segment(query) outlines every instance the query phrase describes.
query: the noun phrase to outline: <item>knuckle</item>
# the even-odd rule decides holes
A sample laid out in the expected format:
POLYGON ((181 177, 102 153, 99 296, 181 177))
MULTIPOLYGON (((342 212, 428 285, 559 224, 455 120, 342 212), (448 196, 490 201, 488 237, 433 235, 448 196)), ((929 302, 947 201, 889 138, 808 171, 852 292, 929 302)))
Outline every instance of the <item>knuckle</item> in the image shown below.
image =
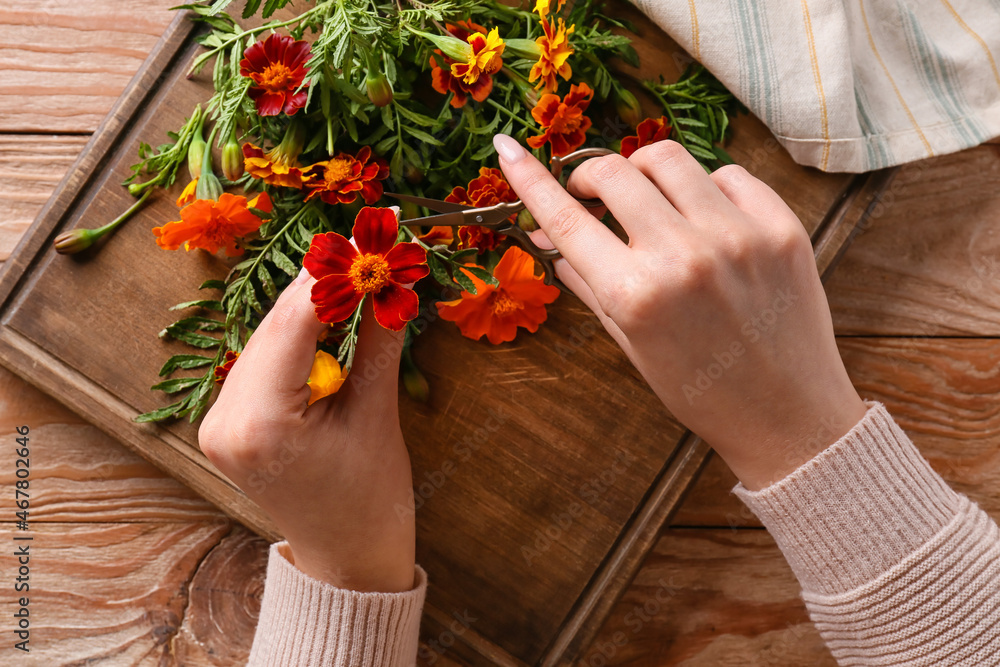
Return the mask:
POLYGON ((663 140, 639 148, 630 158, 630 159, 653 166, 669 163, 678 160, 683 160, 687 159, 689 155, 686 149, 677 142, 672 140, 663 140))
POLYGON ((772 244, 775 252, 779 258, 788 259, 807 253, 811 258, 813 253, 810 238, 802 225, 795 220, 794 224, 784 224, 779 226, 774 230, 772 244))
POLYGON ((747 183, 751 177, 745 168, 736 164, 728 164, 714 171, 711 176, 718 186, 738 187, 742 184, 747 183))
POLYGON ((581 228, 584 222, 584 216, 588 215, 583 211, 570 206, 565 206, 556 209, 548 217, 548 228, 545 230, 548 235, 564 240, 574 236, 581 228))
POLYGON ((583 176, 589 181, 595 183, 609 183, 613 184, 620 181, 625 174, 631 167, 630 161, 619 154, 611 154, 589 160, 580 166, 584 169, 583 176))

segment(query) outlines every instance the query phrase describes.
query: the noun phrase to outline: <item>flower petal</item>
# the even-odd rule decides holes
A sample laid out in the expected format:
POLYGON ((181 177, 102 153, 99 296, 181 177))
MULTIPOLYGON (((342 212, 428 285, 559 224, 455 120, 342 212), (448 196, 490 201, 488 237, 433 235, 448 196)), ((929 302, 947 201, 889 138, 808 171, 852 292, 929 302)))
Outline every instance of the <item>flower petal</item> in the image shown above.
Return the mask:
POLYGON ((374 313, 377 322, 386 329, 399 332, 407 323, 419 314, 419 300, 416 293, 395 283, 390 283, 374 295, 374 313))
POLYGON ((391 280, 401 284, 413 283, 429 274, 426 253, 417 243, 398 243, 385 255, 385 259, 389 266, 391 280))
POLYGON ((353 229, 354 239, 360 252, 364 254, 372 254, 385 255, 396 243, 398 232, 398 223, 395 213, 387 208, 363 207, 357 215, 353 229))
POLYGON ((319 280, 313 287, 311 293, 311 299, 315 306, 315 311, 318 319, 322 322, 333 324, 344 321, 353 314, 362 299, 362 295, 355 290, 353 285, 346 275, 327 275, 319 280))
POLYGON ((346 275, 358 253, 354 246, 343 236, 334 232, 330 232, 323 234, 318 234, 313 237, 309 250, 303 259, 303 265, 313 277, 319 280, 330 275, 346 275))
POLYGON ((342 375, 342 369, 334 356, 322 350, 317 350, 307 383, 309 385, 311 394, 307 404, 310 405, 322 398, 337 392, 343 384, 346 378, 342 375))

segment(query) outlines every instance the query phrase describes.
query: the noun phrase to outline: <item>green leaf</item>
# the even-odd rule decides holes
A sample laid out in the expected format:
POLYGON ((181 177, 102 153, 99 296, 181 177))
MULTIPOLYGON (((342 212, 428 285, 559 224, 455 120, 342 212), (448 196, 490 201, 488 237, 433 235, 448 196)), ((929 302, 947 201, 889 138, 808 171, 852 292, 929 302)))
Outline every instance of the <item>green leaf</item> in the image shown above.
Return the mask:
POLYGON ((433 279, 443 286, 448 286, 452 284, 452 280, 447 271, 438 259, 432 254, 428 254, 428 266, 429 268, 433 279))
POLYGON ((495 287, 499 285, 499 283, 492 273, 484 268, 476 265, 465 265, 465 270, 473 274, 477 278, 490 285, 495 287))
POLYGON ((436 146, 443 146, 444 143, 425 132, 403 124, 402 129, 409 134, 420 141, 436 146))
POLYGON ((163 381, 152 386, 149 390, 154 391, 158 390, 167 393, 175 393, 191 387, 199 383, 202 378, 194 377, 185 377, 183 378, 175 378, 163 381))
POLYGON ((203 282, 198 288, 199 290, 208 289, 225 289, 226 285, 224 281, 214 279, 210 279, 203 282))
POLYGON ((705 122, 700 121, 693 118, 683 117, 679 117, 675 119, 678 124, 683 125, 694 127, 699 127, 704 128, 709 126, 705 122))
POLYGON ((453 276, 455 281, 466 291, 473 295, 477 294, 477 289, 475 284, 470 277, 460 269, 454 271, 453 276))
POLYGON ((689 145, 687 148, 690 153, 696 157, 709 160, 713 160, 717 159, 714 154, 696 145, 689 145))
POLYGON ((158 373, 161 377, 167 375, 178 368, 187 369, 202 367, 213 363, 216 359, 200 355, 172 355, 164 364, 158 373))
POLYGON ((276 299, 277 293, 276 284, 262 261, 258 266, 257 271, 258 277, 261 282, 262 288, 267 297, 272 300, 276 299))
POLYGON ((182 400, 146 413, 141 414, 133 418, 133 421, 137 423, 144 423, 160 421, 173 416, 181 408, 182 400))
POLYGON ((181 303, 171 307, 170 310, 180 310, 188 308, 197 307, 205 308, 211 310, 225 312, 221 302, 217 300, 194 300, 181 303))
POLYGON ((451 254, 450 259, 451 262, 458 262, 470 258, 475 258, 479 254, 477 248, 468 248, 459 250, 451 254))
POLYGON ((170 331, 170 337, 198 348, 206 349, 216 347, 221 343, 220 339, 191 331, 180 329, 170 331))
POLYGON ((276 248, 272 248, 269 258, 275 265, 278 268, 293 278, 297 276, 300 270, 289 257, 276 248))
POLYGON ((398 103, 395 103, 396 110, 405 118, 419 125, 427 127, 435 128, 439 126, 438 121, 425 115, 413 111, 398 103))

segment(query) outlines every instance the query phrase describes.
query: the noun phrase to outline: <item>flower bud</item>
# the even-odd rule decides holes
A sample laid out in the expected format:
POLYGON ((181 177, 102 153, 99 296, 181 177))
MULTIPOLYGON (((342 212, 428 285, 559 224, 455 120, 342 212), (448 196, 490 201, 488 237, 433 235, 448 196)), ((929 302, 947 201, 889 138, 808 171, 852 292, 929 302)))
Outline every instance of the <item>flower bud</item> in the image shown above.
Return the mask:
POLYGON ((636 127, 642 119, 642 111, 638 100, 632 92, 624 88, 617 88, 615 98, 616 109, 621 118, 632 127, 636 127))
POLYGON ((404 166, 404 177, 409 184, 416 185, 423 181, 425 173, 418 166, 411 163, 406 163, 404 166))
POLYGON ((305 126, 296 119, 291 121, 287 128, 280 144, 267 152, 266 157, 272 162, 286 166, 290 166, 295 165, 297 160, 303 149, 305 138, 305 126))
POLYGON ((223 174, 230 181, 235 181, 242 177, 245 169, 243 152, 236 138, 235 126, 229 139, 223 147, 221 159, 223 174))
POLYGON ((80 252, 90 247, 101 235, 94 230, 82 228, 78 228, 70 231, 65 232, 57 237, 54 242, 54 246, 56 251, 61 254, 72 254, 80 252))
POLYGON ((197 179, 201 174, 204 156, 207 146, 202 134, 202 124, 199 122, 194 131, 193 136, 188 148, 187 159, 187 165, 190 176, 192 180, 197 179))
POLYGON ((539 228, 533 216, 527 209, 524 209, 518 213, 516 221, 518 227, 527 232, 531 232, 539 228))
POLYGON ((132 183, 127 188, 130 195, 137 197, 141 195, 146 188, 146 184, 142 183, 132 183))
POLYGON ((393 101, 393 91, 391 85, 384 74, 381 72, 370 70, 366 76, 366 87, 368 97, 373 104, 378 107, 385 107, 393 101))

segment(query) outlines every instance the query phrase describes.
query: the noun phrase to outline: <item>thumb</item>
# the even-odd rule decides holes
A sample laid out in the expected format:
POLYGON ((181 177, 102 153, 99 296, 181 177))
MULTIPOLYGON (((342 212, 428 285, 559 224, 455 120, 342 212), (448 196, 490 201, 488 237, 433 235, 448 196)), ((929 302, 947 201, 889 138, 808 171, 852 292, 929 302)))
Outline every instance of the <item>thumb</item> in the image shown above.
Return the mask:
POLYGON ((311 297, 311 290, 316 281, 303 268, 299 275, 280 295, 271 310, 251 336, 230 376, 237 375, 235 379, 227 378, 227 382, 257 392, 271 399, 288 397, 295 400, 307 391, 306 384, 314 360, 318 336, 328 326, 317 319, 311 297))
POLYGON ((359 328, 358 337, 354 361, 347 380, 352 394, 366 402, 384 400, 395 404, 397 396, 400 360, 405 336, 405 327, 400 331, 396 332, 383 328, 375 319, 371 299, 366 299, 359 328))

